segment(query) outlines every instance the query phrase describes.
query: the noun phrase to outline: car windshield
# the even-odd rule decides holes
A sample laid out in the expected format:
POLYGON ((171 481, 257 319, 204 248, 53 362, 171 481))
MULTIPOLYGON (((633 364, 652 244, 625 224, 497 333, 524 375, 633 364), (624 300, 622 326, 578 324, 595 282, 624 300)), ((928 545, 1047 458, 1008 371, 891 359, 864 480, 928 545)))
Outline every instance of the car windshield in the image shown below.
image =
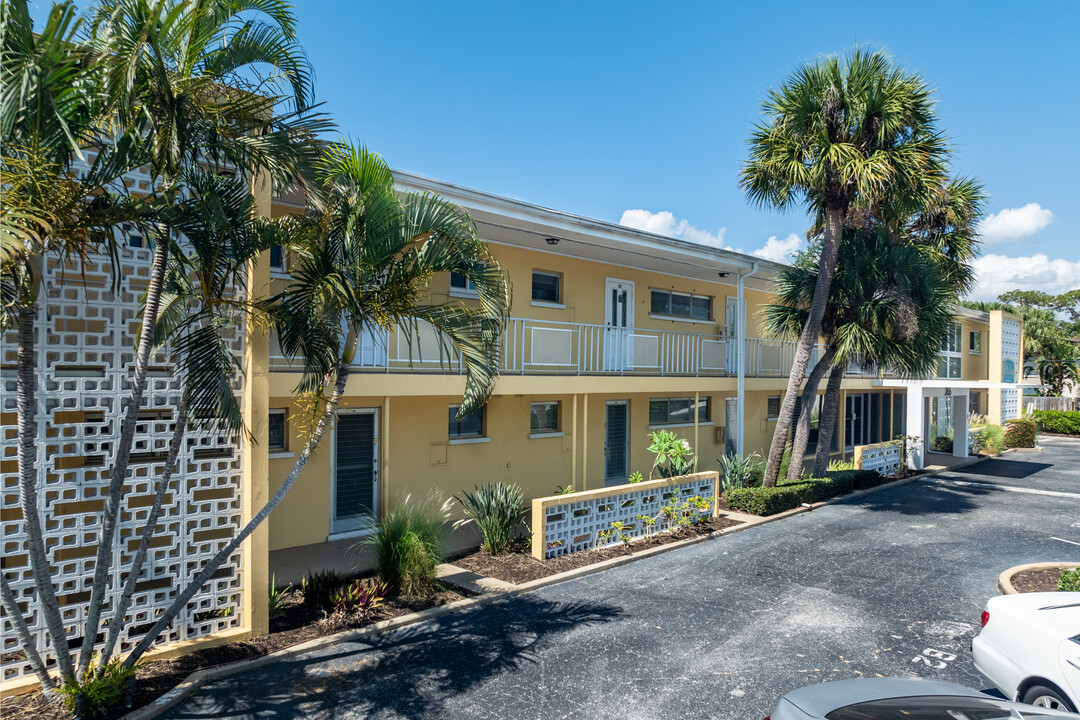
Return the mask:
POLYGON ((1043 712, 1033 706, 1030 712, 1024 710, 1021 715, 1014 715, 1007 704, 989 699, 944 696, 940 697, 908 697, 879 700, 850 705, 833 711, 826 715, 827 720, 1007 720, 1018 717, 1035 720, 1042 718, 1061 718, 1059 714, 1043 712))

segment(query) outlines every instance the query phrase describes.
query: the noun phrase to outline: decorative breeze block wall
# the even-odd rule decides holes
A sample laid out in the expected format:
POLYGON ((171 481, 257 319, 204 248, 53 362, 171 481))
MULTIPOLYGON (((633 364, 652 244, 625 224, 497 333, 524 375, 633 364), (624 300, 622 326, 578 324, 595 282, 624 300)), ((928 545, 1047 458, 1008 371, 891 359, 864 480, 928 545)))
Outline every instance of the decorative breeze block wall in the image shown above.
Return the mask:
POLYGON ((890 476, 895 475, 901 470, 903 444, 899 440, 869 445, 859 446, 854 449, 854 456, 855 466, 860 469, 876 471, 880 476, 890 476))
MULTIPOLYGON (((1011 360, 1015 371, 1013 382, 1022 382, 1024 372, 1020 362, 1020 325, 1018 321, 1006 318, 1002 322, 1002 356, 1001 361, 1004 365, 1006 360, 1011 360)), ((1020 410, 1019 391, 1015 388, 1001 390, 1001 417, 1002 421, 1019 417, 1021 413, 1020 410)))
POLYGON ((602 533, 612 530, 612 522, 623 523, 623 533, 634 540, 664 530, 663 507, 674 502, 678 504, 696 495, 709 501, 708 517, 716 517, 719 477, 719 472, 704 472, 691 475, 615 486, 602 489, 534 499, 532 507, 533 556, 541 560, 621 542, 616 532, 604 541, 602 533), (638 516, 655 517, 658 521, 650 530, 638 516))
MULTIPOLYGON (((72 648, 79 646, 91 587, 102 510, 122 417, 130 397, 140 297, 148 283, 152 250, 125 246, 120 252, 119 287, 115 286, 108 257, 91 255, 63 266, 58 258, 49 257, 39 303, 36 341, 39 505, 55 585, 72 648)), ((189 430, 133 601, 119 651, 131 650, 187 581, 232 537, 241 524, 243 471, 240 447, 227 435, 189 430)), ((139 543, 171 437, 180 384, 164 352, 152 359, 127 477, 103 619, 110 618, 139 543)), ((16 336, 8 332, 3 345, 0 528, 3 540, 3 567, 43 656, 51 666, 55 664, 32 578, 19 499, 17 448, 16 336)), ((238 552, 191 601, 158 643, 198 638, 242 626, 243 573, 238 552)), ((17 644, 10 620, 3 618, 0 679, 5 684, 33 674, 17 644)), ((232 344, 243 358, 243 337, 238 331, 232 344)))

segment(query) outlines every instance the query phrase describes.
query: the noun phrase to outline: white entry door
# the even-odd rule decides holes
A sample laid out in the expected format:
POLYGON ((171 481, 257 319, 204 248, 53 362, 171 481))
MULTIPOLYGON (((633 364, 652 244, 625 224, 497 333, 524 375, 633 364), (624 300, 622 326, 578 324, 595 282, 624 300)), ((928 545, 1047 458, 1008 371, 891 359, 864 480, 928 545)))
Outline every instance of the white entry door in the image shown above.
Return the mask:
POLYGON ((379 494, 379 412, 377 408, 341 410, 334 432, 334 437, 331 476, 331 536, 370 529, 378 518, 379 494))
POLYGON ((632 335, 634 324, 634 282, 607 278, 605 285, 605 318, 604 367, 605 371, 614 372, 629 369, 632 365, 632 335))

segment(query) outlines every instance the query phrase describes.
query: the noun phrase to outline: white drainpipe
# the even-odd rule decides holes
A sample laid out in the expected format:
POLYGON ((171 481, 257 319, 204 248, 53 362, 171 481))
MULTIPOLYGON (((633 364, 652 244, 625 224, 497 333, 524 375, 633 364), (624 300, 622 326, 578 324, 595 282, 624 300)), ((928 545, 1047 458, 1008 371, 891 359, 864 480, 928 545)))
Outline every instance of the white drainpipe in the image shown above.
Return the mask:
POLYGON ((737 344, 737 417, 736 440, 736 452, 742 458, 745 454, 744 442, 746 351, 747 342, 746 331, 746 307, 744 293, 744 280, 758 272, 758 262, 754 261, 750 271, 738 274, 737 296, 736 340, 737 344))

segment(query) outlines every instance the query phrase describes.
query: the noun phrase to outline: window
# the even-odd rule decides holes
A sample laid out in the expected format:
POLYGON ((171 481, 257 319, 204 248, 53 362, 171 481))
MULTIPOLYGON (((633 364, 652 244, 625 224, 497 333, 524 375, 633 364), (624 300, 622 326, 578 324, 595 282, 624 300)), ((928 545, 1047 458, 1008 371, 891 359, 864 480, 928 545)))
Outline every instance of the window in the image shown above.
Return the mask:
POLYGON ((684 319, 706 321, 712 320, 712 297, 694 295, 663 290, 651 289, 651 314, 684 319))
MULTIPOLYGON (((650 399, 649 406, 649 425, 686 424, 691 424, 695 421, 692 410, 694 401, 693 397, 682 397, 678 398, 660 398, 650 399)), ((710 418, 710 398, 704 397, 699 399, 697 416, 698 422, 708 422, 710 418)))
POLYGON ((767 420, 772 421, 778 419, 780 412, 781 403, 780 402, 780 396, 770 396, 767 400, 767 420))
POLYGON ((969 395, 969 413, 977 415, 981 414, 980 393, 978 392, 971 392, 969 395))
POLYGON ((531 299, 534 301, 558 304, 562 302, 561 297, 561 277, 559 274, 534 270, 532 274, 532 294, 531 299))
POLYGON ((969 350, 973 353, 982 353, 981 338, 981 331, 970 331, 969 342, 969 350))
POLYGON ((961 325, 952 322, 947 333, 940 341, 937 378, 952 379, 961 377, 961 359, 960 355, 961 341, 961 325))
POLYGON ((530 433, 538 433, 559 432, 559 402, 533 402, 530 407, 530 433))
POLYGON ((287 449, 287 411, 283 409, 278 410, 270 410, 269 414, 268 431, 268 447, 270 451, 287 449))
MULTIPOLYGON (((450 295, 460 297, 476 297, 477 293, 475 288, 471 281, 467 279, 464 274, 455 272, 450 272, 450 295)), ((485 266, 481 263, 478 267, 482 269, 485 266)))
POLYGON ((269 251, 269 263, 272 270, 283 272, 285 268, 284 265, 285 252, 283 246, 272 246, 269 251))
POLYGON ((449 410, 449 438, 465 438, 484 437, 484 422, 483 407, 479 408, 468 415, 458 419, 457 415, 459 405, 450 405, 449 410))

